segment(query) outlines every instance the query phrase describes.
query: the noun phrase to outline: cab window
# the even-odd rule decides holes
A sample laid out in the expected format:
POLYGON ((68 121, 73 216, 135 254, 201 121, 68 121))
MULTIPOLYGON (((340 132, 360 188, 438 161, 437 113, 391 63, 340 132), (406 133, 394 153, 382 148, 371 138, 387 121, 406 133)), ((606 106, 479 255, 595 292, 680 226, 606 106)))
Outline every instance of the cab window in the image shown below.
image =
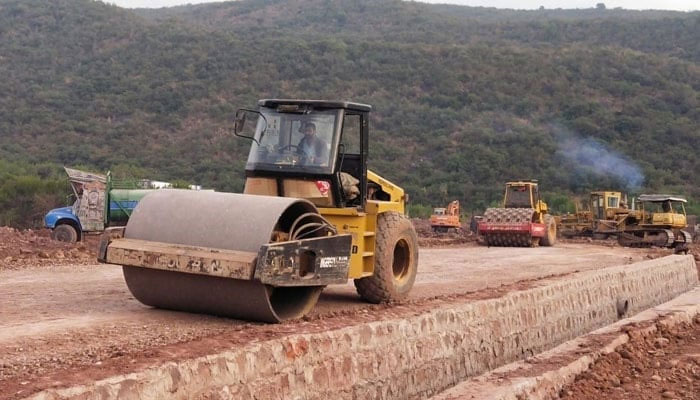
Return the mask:
POLYGON ((676 213, 681 214, 685 214, 684 206, 682 202, 674 202, 672 206, 673 206, 673 211, 676 213))
POLYGON ((521 186, 508 186, 506 193, 506 206, 509 207, 524 208, 528 208, 532 206, 531 201, 529 187, 525 185, 521 186))
POLYGON ((346 114, 343 123, 341 139, 341 151, 347 154, 361 154, 361 149, 360 137, 361 132, 360 115, 356 114, 346 114))
POLYGON ((334 155, 333 146, 338 118, 338 110, 319 110, 309 113, 278 112, 273 109, 263 108, 256 128, 255 139, 251 147, 246 168, 250 169, 295 170, 306 170, 310 172, 330 172, 334 155))

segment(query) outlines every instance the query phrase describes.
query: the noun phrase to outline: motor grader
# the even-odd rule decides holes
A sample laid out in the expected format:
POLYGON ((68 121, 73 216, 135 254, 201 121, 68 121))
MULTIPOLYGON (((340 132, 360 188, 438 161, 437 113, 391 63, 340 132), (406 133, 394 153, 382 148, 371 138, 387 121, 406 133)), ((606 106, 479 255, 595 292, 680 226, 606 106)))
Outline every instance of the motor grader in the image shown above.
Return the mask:
POLYGON ((548 212, 548 208, 545 202, 540 199, 537 180, 521 180, 506 183, 506 188, 502 208, 488 208, 484 214, 483 218, 478 224, 478 233, 483 236, 485 243, 489 246, 503 246, 526 247, 541 245, 546 246, 554 246, 556 239, 556 224, 554 219, 548 212))
POLYGON ((594 191, 590 193, 587 207, 579 209, 578 204, 575 213, 569 213, 555 217, 558 234, 564 237, 589 236, 595 239, 605 239, 612 235, 616 235, 619 229, 620 224, 626 217, 629 213, 626 199, 621 192, 613 191, 594 191))
POLYGON ((414 284, 418 259, 417 235, 405 212, 406 196, 401 188, 367 169, 370 105, 338 101, 267 99, 259 101, 257 110, 241 109, 236 114, 234 133, 252 141, 245 169, 246 178, 244 194, 163 190, 145 196, 134 211, 126 227, 106 232, 101 243, 99 259, 103 262, 122 265, 126 283, 134 297, 144 304, 161 308, 203 313, 266 322, 276 322, 301 317, 312 309, 325 285, 344 284, 352 278, 360 296, 367 301, 375 303, 404 299, 414 284), (254 132, 245 135, 246 117, 253 113, 257 119, 254 132))

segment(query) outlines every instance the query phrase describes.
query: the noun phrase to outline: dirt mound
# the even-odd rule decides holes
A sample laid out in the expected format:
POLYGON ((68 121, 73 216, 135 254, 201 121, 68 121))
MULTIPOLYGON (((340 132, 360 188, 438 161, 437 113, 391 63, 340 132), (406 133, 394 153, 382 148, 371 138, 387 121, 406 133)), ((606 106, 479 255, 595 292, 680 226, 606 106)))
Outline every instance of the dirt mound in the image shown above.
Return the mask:
POLYGON ((700 342, 696 341, 700 333, 700 315, 690 324, 669 328, 662 324, 657 324, 657 330, 651 333, 643 329, 638 329, 633 325, 626 328, 631 340, 614 352, 609 354, 598 360, 589 371, 577 377, 576 382, 560 391, 560 398, 585 400, 610 399, 696 399, 700 391, 700 342))
POLYGON ((98 238, 93 236, 84 242, 72 244, 52 240, 48 230, 20 230, 8 227, 0 227, 0 270, 7 269, 19 269, 31 266, 45 266, 95 263, 98 238))
POLYGON ((412 222, 417 233, 419 246, 424 247, 438 247, 445 246, 462 245, 471 243, 476 244, 477 242, 477 235, 473 234, 468 228, 469 227, 464 225, 459 229, 455 230, 451 229, 448 233, 437 233, 433 231, 429 220, 414 218, 413 217, 412 222))
POLYGON ((693 244, 689 245, 689 254, 693 254, 697 262, 700 262, 700 243, 691 243, 693 244))

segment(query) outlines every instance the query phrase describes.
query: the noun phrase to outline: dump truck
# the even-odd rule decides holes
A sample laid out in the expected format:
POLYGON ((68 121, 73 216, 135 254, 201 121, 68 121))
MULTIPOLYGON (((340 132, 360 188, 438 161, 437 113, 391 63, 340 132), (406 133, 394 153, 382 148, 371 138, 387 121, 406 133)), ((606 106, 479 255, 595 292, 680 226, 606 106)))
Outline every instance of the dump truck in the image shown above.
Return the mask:
POLYGON ((680 251, 688 250, 688 246, 692 241, 692 234, 684 230, 687 226, 687 221, 685 207, 687 200, 680 196, 661 194, 642 194, 636 198, 634 207, 620 223, 618 231, 618 241, 620 245, 632 247, 649 247, 653 246, 675 248, 680 251))
POLYGON ((150 193, 141 200, 124 228, 109 229, 103 236, 98 257, 101 262, 122 265, 126 283, 133 296, 144 304, 160 308, 210 314, 254 321, 275 322, 302 317, 313 308, 325 286, 345 283, 351 278, 360 297, 373 303, 405 299, 415 282, 418 258, 417 234, 405 214, 406 196, 402 188, 367 169, 370 106, 354 102, 286 99, 259 100, 257 109, 238 109, 232 133, 252 141, 245 169, 246 180, 243 194, 170 190, 150 193), (252 114, 257 120, 254 132, 245 133, 246 119, 252 114))
POLYGON ((537 180, 520 180, 506 183, 506 187, 502 208, 488 208, 484 214, 483 218, 478 224, 478 232, 484 239, 485 244, 489 246, 504 246, 527 247, 540 245, 545 246, 554 246, 556 239, 556 223, 554 219, 548 212, 547 204, 540 199, 537 180))
POLYGON ((431 227, 434 232, 445 233, 452 229, 460 229, 461 225, 459 211, 459 200, 455 200, 450 202, 446 208, 434 208, 433 213, 430 218, 431 227))
POLYGON ((44 217, 44 226, 52 230, 52 239, 67 242, 74 242, 82 240, 85 235, 93 233, 100 234, 108 227, 125 225, 134 208, 141 198, 152 191, 138 188, 135 182, 122 182, 113 180, 110 173, 103 175, 64 167, 76 200, 72 206, 63 207, 50 210, 44 217))
POLYGON ((558 234, 564 237, 568 237, 587 236, 596 239, 607 239, 610 235, 615 235, 619 229, 619 224, 626 217, 629 212, 626 199, 621 192, 615 191, 594 191, 590 193, 586 208, 579 208, 577 203, 576 213, 570 213, 559 216, 555 216, 558 234))

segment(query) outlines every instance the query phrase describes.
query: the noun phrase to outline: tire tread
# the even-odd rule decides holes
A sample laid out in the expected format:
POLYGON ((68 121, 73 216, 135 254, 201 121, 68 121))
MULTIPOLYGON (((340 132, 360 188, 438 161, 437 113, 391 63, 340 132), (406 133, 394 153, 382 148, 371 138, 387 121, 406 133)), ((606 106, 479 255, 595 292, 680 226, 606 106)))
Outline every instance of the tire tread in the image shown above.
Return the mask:
POLYGON ((410 220, 402 214, 395 212, 386 212, 378 215, 375 251, 375 270, 372 276, 354 280, 355 287, 359 295, 368 302, 379 303, 400 300, 406 297, 415 280, 418 259, 417 242, 417 236, 410 220), (412 261, 410 282, 403 286, 409 286, 400 293, 393 285, 393 253, 395 244, 392 239, 397 234, 410 226, 411 245, 413 250, 412 261), (385 254, 379 254, 379 250, 392 252, 387 258, 385 254), (380 259, 389 259, 386 266, 380 259))

